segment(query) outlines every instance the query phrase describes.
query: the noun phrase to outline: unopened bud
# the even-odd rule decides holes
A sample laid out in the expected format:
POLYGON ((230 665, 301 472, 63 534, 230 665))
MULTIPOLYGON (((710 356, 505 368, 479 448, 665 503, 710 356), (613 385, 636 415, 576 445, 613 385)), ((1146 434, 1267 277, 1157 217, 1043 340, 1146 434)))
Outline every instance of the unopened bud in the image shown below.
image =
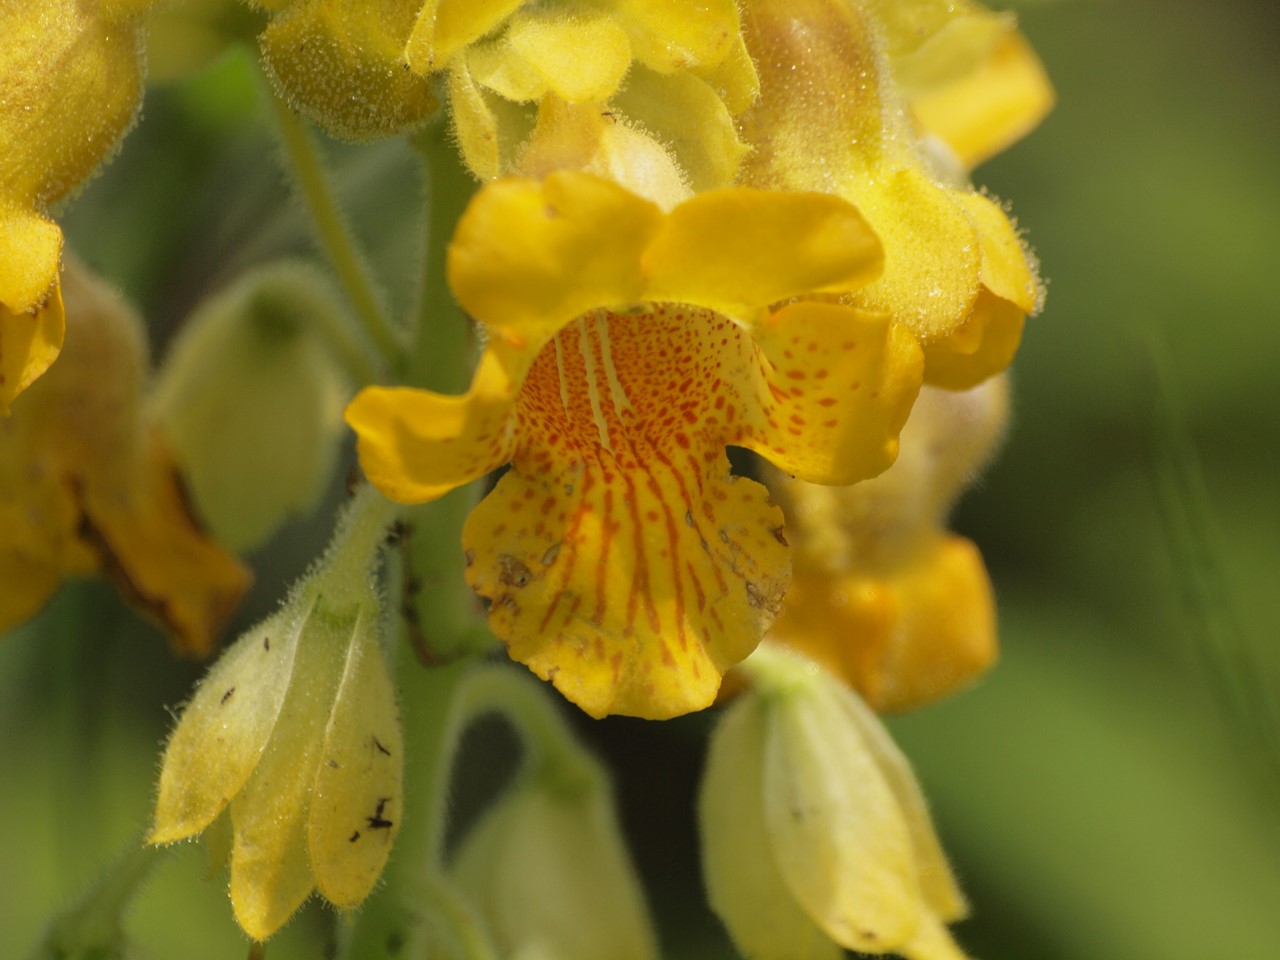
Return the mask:
POLYGON ((198 513, 220 540, 241 551, 260 545, 290 516, 305 514, 314 506, 331 477, 341 436, 341 410, 349 389, 325 338, 325 322, 338 308, 322 277, 302 265, 280 264, 252 273, 201 306, 189 320, 162 369, 154 398, 154 411, 183 470, 198 513))

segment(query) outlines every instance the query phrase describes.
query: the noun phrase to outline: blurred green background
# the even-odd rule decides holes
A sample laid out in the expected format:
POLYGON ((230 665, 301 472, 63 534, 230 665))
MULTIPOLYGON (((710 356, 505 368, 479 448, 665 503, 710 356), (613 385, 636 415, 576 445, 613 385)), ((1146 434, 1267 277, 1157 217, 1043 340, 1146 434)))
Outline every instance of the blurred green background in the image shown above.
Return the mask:
MULTIPOLYGON (((1280 12, 1260 0, 1068 0, 1022 4, 1021 24, 1047 63, 1060 95, 1056 113, 1028 140, 978 171, 975 179, 1012 204, 1051 280, 1046 312, 1030 323, 1014 372, 1016 411, 1003 456, 957 511, 956 526, 983 546, 1000 596, 1003 662, 972 691, 891 724, 930 794, 941 834, 975 907, 956 935, 973 955, 991 960, 1272 960, 1280 955, 1280 717, 1280 386, 1280 320, 1276 291, 1280 224, 1280 12)), ((70 584, 49 609, 0 643, 0 956, 23 956, 45 923, 146 827, 160 741, 202 667, 172 660, 159 634, 122 607, 106 586, 70 584)), ((305 225, 279 177, 266 124, 244 61, 229 60, 177 86, 155 90, 123 152, 62 217, 71 245, 142 307, 153 326, 156 356, 194 303, 250 265, 280 254, 309 252, 305 225)), ((657 913, 667 956, 710 959, 733 956, 702 899, 690 813, 708 721, 700 716, 664 725, 622 720, 580 725, 616 770, 626 826, 657 913)), ((243 957, 247 943, 230 919, 223 876, 206 880, 203 853, 192 845, 164 863, 131 914, 130 929, 152 958, 243 957)), ((407 153, 393 145, 367 150, 333 149, 343 189, 393 302, 403 305, 419 254, 407 191, 419 189, 407 153)), ((329 523, 323 511, 313 523, 292 525, 254 559, 260 580, 237 625, 260 618, 321 546, 329 523)), ((313 904, 270 945, 273 958, 320 956, 326 912, 313 904)))

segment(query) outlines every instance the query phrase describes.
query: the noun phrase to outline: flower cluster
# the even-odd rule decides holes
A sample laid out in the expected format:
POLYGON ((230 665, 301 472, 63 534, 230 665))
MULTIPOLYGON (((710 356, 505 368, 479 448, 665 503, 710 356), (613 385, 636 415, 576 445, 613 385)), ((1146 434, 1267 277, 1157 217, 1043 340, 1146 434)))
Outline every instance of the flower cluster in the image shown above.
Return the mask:
MULTIPOLYGON (((699 809, 710 902, 746 955, 767 960, 895 951, 920 960, 961 956, 945 927, 966 911, 909 768, 872 713, 912 708, 953 692, 995 659, 992 588, 975 545, 945 531, 946 511, 1000 437, 1007 400, 1002 376, 1044 294, 1036 262, 1004 207, 971 184, 968 170, 1032 129, 1053 103, 1048 79, 1011 18, 964 0, 484 0, 258 0, 249 18, 202 21, 215 46, 253 34, 302 194, 362 331, 305 268, 274 266, 248 276, 195 311, 151 391, 136 321, 69 258, 61 281, 62 233, 46 215, 112 152, 138 111, 147 0, 51 1, 0 12, 0 132, 0 479, 0 627, 32 615, 65 576, 103 572, 169 629, 179 647, 202 654, 248 582, 226 545, 247 550, 313 503, 334 469, 336 410, 344 406, 367 480, 330 553, 295 589, 282 610, 234 644, 198 689, 166 748, 151 842, 222 836, 236 918, 253 938, 269 938, 315 889, 340 908, 356 908, 378 883, 408 805, 412 758, 382 640, 389 597, 368 573, 392 525, 403 538, 394 597, 419 660, 486 652, 493 639, 590 716, 677 717, 739 694, 716 728, 699 809), (322 162, 296 112, 346 141, 402 136, 425 156, 434 190, 448 164, 474 177, 471 198, 430 196, 433 210, 466 209, 431 229, 420 302, 460 306, 401 326, 387 318, 327 186, 322 162), (456 349, 472 332, 481 349, 461 395, 426 388, 474 358, 456 349), (464 580, 481 605, 441 596, 464 580), (468 514, 453 492, 486 485, 468 514)), ((476 956, 655 956, 655 941, 623 847, 604 774, 530 692, 458 670, 433 721, 434 816, 409 857, 430 927, 476 956), (535 759, 449 859, 442 840, 450 761, 479 707, 505 713, 535 759), (513 699, 470 702, 492 681, 513 699), (590 923, 557 905, 592 901, 590 923)), ((401 905, 368 922, 386 944, 419 934, 380 927, 401 905)))

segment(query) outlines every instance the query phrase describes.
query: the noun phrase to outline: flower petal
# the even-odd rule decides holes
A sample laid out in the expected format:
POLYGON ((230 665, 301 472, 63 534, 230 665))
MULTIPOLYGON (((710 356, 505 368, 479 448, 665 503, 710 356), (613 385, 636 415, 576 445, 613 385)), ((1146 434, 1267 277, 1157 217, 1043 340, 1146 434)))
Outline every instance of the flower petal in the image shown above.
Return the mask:
POLYGON ((662 215, 657 207, 615 184, 588 174, 559 172, 540 182, 514 178, 493 183, 479 194, 461 218, 448 253, 449 284, 465 309, 486 325, 492 335, 515 348, 537 349, 573 318, 596 307, 623 306, 640 299, 644 286, 639 257, 658 227, 662 215))
POLYGON ((822 575, 798 571, 785 606, 772 631, 785 644, 814 658, 859 691, 873 709, 883 712, 906 711, 943 698, 967 684, 990 667, 996 658, 997 642, 994 597, 979 550, 970 541, 954 535, 932 535, 930 542, 894 571, 822 575))
POLYGON ((454 55, 495 28, 521 6, 524 0, 424 0, 405 48, 405 55, 415 73, 423 74, 445 68, 454 55))
POLYGON ((620 316, 597 313, 567 328, 539 356, 520 395, 519 440, 511 470, 470 516, 464 531, 472 587, 491 601, 490 626, 518 658, 594 716, 612 712, 663 718, 709 705, 725 669, 751 651, 774 615, 789 569, 779 513, 758 483, 729 476, 723 433, 744 408, 724 358, 750 355, 750 343, 730 322, 704 311, 659 307, 651 313, 620 316))
POLYGON ((922 372, 921 351, 910 331, 884 317, 833 304, 802 302, 787 306, 749 329, 762 354, 755 369, 743 372, 757 383, 757 401, 747 408, 742 434, 733 441, 760 453, 788 473, 814 482, 846 484, 874 476, 890 466, 897 454, 899 435, 920 387, 922 372))
POLYGON ((967 390, 1008 368, 1020 344, 1027 314, 1020 307, 983 289, 979 296, 970 319, 953 333, 924 346, 925 367, 924 380, 930 385, 952 390, 967 390))
POLYGON ((61 350, 65 332, 65 318, 63 301, 59 290, 56 286, 43 304, 27 312, 15 313, 0 304, 0 415, 8 415, 11 404, 17 396, 49 368, 61 350))
POLYGON ((724 60, 732 50, 732 39, 739 31, 738 11, 734 0, 703 0, 695 5, 683 0, 611 0, 610 6, 614 14, 627 29, 637 59, 650 68, 665 73, 701 65, 714 65, 724 60))
POLYGON ((357 434, 361 466, 372 483, 389 498, 404 503, 416 503, 434 499, 503 465, 509 458, 513 444, 511 416, 523 370, 514 377, 505 370, 493 352, 485 353, 469 391, 464 397, 450 397, 419 389, 371 387, 361 391, 346 409, 346 421, 357 434))
POLYGON ((307 617, 296 618, 283 610, 241 638, 223 654, 201 682, 167 744, 163 760, 153 829, 147 840, 161 845, 193 836, 208 827, 246 783, 256 767, 273 732, 292 677, 300 632, 307 617))
POLYGON ((755 316, 763 306, 808 292, 855 289, 865 284, 879 272, 882 262, 880 244, 855 207, 836 197, 820 193, 779 193, 740 189, 726 189, 697 195, 676 207, 667 217, 643 257, 648 278, 646 296, 650 300, 696 303, 741 320, 755 316))
POLYGON ((717 91, 708 81, 689 73, 661 74, 635 63, 621 91, 611 100, 611 105, 670 147, 694 190, 722 189, 734 181, 740 162, 749 149, 740 139, 731 114, 717 91))
POLYGON ((770 717, 765 746, 765 817, 774 855, 790 890, 806 912, 838 944, 858 951, 887 952, 907 942, 913 935, 924 911, 916 875, 911 833, 896 796, 881 771, 861 729, 840 708, 842 689, 823 696, 802 694, 778 698, 769 704, 770 717))
POLYGON ((724 923, 740 952, 757 960, 839 960, 845 952, 800 908, 780 871, 772 848, 764 809, 765 777, 766 705, 749 695, 728 707, 712 734, 698 805, 703 869, 710 905, 724 923))
POLYGON ((923 127, 946 141, 965 166, 972 169, 1020 139, 1035 128, 1054 106, 1055 94, 1043 66, 1021 33, 1012 31, 1000 40, 984 61, 967 74, 948 83, 918 91, 911 98, 911 106, 923 127))
POLYGON ((253 773, 230 805, 234 836, 231 866, 230 893, 236 920, 250 936, 261 941, 272 935, 309 896, 314 886, 307 830, 318 766, 323 761, 322 741, 347 661, 346 655, 357 615, 353 610, 350 621, 329 608, 316 618, 313 606, 299 628, 307 634, 297 646, 291 679, 269 741, 253 773))
POLYGON ((556 95, 571 103, 606 101, 617 89, 631 62, 631 50, 626 33, 612 17, 600 12, 586 12, 573 16, 554 8, 536 8, 527 12, 522 10, 513 16, 506 32, 509 44, 541 78, 556 95))
POLYGON ((401 824, 403 805, 403 743, 394 686, 373 623, 360 623, 346 655, 345 669, 325 735, 310 804, 308 831, 310 858, 317 890, 338 908, 353 908, 365 899, 383 871, 401 824))

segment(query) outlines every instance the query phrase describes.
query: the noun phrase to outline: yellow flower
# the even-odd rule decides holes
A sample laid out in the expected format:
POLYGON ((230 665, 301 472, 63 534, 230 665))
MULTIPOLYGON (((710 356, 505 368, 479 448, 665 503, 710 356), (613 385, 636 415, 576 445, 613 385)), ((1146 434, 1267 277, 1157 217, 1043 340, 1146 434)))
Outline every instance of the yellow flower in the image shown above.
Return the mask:
POLYGON ((995 378, 964 394, 924 388, 902 433, 899 458, 883 475, 848 488, 821 487, 778 476, 771 486, 787 513, 794 550, 794 581, 771 638, 807 654, 857 690, 877 712, 906 710, 945 696, 986 670, 997 656, 994 597, 980 553, 969 540, 945 532, 945 514, 959 491, 983 464, 1002 432, 1007 404, 1004 378, 995 378))
POLYGON ((7 414, 12 401, 51 365, 61 348, 64 331, 63 307, 58 294, 58 274, 62 243, 61 231, 42 212, 85 180, 114 149, 135 118, 141 94, 141 60, 140 13, 152 4, 135 0, 83 3, 72 0, 48 0, 38 3, 6 3, 0 11, 0 170, 0 413, 7 414))
POLYGON ((472 170, 484 180, 509 172, 530 125, 517 105, 566 103, 609 112, 640 125, 673 150, 695 190, 728 185, 743 152, 731 119, 749 104, 758 90, 754 67, 742 42, 737 7, 733 0, 712 0, 694 5, 673 0, 596 0, 586 3, 525 3, 520 0, 474 3, 469 0, 433 0, 425 5, 405 52, 416 70, 447 70, 453 116, 462 152, 472 170))
POLYGON ((449 280, 460 302, 483 326, 488 343, 467 395, 453 398, 413 389, 371 388, 358 395, 347 411, 367 476, 387 495, 402 502, 428 501, 510 462, 512 468, 470 516, 463 537, 471 586, 491 602, 489 624, 511 653, 593 716, 621 713, 663 718, 707 706, 725 670, 752 650, 780 604, 790 566, 779 513, 758 483, 731 476, 724 448, 729 443, 753 449, 786 471, 816 482, 849 483, 880 472, 894 459, 899 431, 918 389, 922 359, 913 335, 880 314, 795 296, 849 289, 866 282, 879 267, 879 247, 854 209, 831 195, 724 190, 698 195, 667 213, 610 181, 567 171, 537 181, 509 179, 484 187, 460 222, 449 252, 449 280))
POLYGON ((744 140, 754 149, 743 162, 741 183, 773 189, 824 190, 854 202, 885 246, 883 275, 844 301, 866 309, 883 311, 912 329, 926 346, 926 382, 957 389, 971 386, 1006 367, 1018 345, 1026 313, 1038 310, 1042 296, 1035 263, 1000 206, 962 182, 948 182, 920 149, 902 91, 897 88, 876 12, 901 6, 900 16, 920 6, 920 0, 899 5, 843 0, 748 0, 744 8, 744 33, 761 78, 761 98, 741 117, 744 140))
POLYGON ((163 759, 151 843, 168 844, 229 823, 230 894, 237 922, 255 940, 269 938, 316 889, 333 905, 349 909, 364 901, 381 874, 399 830, 404 807, 402 738, 394 688, 378 636, 379 604, 368 571, 385 529, 386 503, 366 487, 347 514, 336 544, 321 567, 296 589, 283 608, 234 643, 205 676, 169 740, 163 759))
POLYGON ((742 953, 753 960, 837 960, 846 948, 865 954, 895 953, 913 960, 964 960, 944 925, 965 916, 967 908, 933 830, 921 790, 907 762, 876 717, 856 695, 816 665, 765 642, 748 662, 755 685, 726 711, 712 736, 699 802, 703 869, 711 904, 742 953))
POLYGON ((1054 92, 1041 63, 1017 28, 1013 13, 991 11, 967 0, 864 0, 882 27, 886 51, 898 86, 922 127, 945 142, 964 166, 971 169, 1024 136, 1039 123, 1054 105, 1054 92))
POLYGON ((64 287, 70 335, 61 361, 28 391, 10 418, 0 422, 0 630, 35 614, 65 577, 104 573, 116 583, 124 597, 168 630, 177 649, 201 656, 210 650, 214 636, 249 584, 249 572, 232 556, 207 537, 191 518, 169 451, 141 410, 147 349, 139 320, 99 281, 70 259, 64 287))

